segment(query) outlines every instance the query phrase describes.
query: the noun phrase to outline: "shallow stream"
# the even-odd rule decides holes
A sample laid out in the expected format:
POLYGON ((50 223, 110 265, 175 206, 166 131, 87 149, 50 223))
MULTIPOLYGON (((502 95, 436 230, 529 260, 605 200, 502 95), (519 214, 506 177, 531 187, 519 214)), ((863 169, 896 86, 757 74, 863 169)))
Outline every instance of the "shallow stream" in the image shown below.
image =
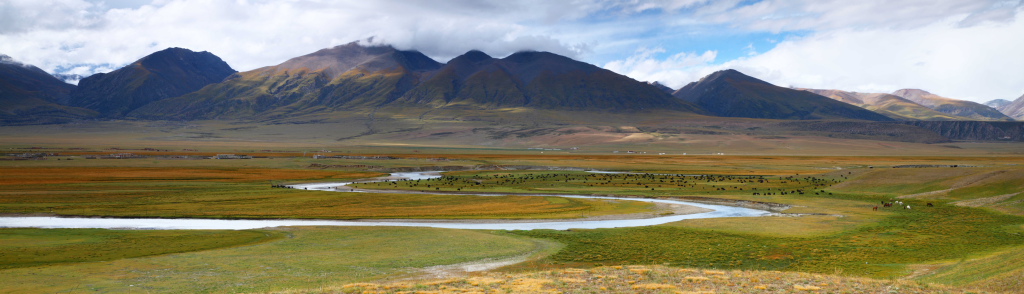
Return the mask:
MULTIPOLYGON (((462 220, 404 220, 398 221, 376 220, 295 220, 273 219, 260 220, 198 219, 136 218, 107 218, 59 217, 0 217, 0 227, 69 228, 142 229, 170 230, 175 229, 224 229, 237 230, 287 226, 386 226, 427 227, 461 229, 518 230, 550 229, 561 230, 650 226, 690 219, 733 217, 752 217, 769 215, 768 211, 737 207, 696 203, 682 201, 661 199, 607 197, 580 195, 555 195, 545 194, 523 195, 515 194, 519 196, 556 196, 561 197, 637 201, 694 206, 714 210, 709 212, 691 214, 671 215, 640 219, 602 220, 577 221, 569 220, 492 220, 484 219, 462 220)), ((294 189, 372 193, 378 191, 357 189, 345 187, 352 182, 339 183, 318 183, 291 185, 294 189)), ((440 172, 432 172, 392 173, 388 180, 407 179, 411 180, 436 178, 441 176, 440 172)), ((499 196, 504 194, 465 194, 480 196, 499 196)))

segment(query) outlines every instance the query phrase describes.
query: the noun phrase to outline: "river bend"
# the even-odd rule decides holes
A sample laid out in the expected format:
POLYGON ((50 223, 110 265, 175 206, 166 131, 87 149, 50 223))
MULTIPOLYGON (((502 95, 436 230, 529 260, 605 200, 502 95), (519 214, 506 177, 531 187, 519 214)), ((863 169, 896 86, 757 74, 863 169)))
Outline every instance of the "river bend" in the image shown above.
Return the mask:
MULTIPOLYGON (((770 215, 768 211, 737 207, 661 199, 609 197, 598 196, 537 194, 527 195, 514 194, 518 196, 555 196, 559 197, 637 201, 694 206, 713 210, 708 212, 690 214, 670 215, 640 219, 575 221, 571 220, 499 220, 475 219, 470 222, 457 222, 441 220, 404 220, 398 221, 376 220, 326 220, 242 219, 238 220, 224 219, 177 219, 155 218, 112 218, 54 217, 0 217, 0 227, 67 228, 142 229, 172 230, 179 229, 195 229, 208 230, 219 229, 238 230, 288 226, 382 226, 427 227, 460 229, 514 230, 554 229, 554 230, 632 227, 656 225, 690 219, 733 217, 752 217, 770 215)), ((290 185, 296 189, 372 193, 377 191, 344 187, 352 182, 337 183, 317 183, 290 185)), ((400 179, 430 179, 440 177, 440 172, 418 172, 394 173, 385 179, 393 180, 400 179)), ((505 194, 461 194, 459 195, 498 196, 505 194)))

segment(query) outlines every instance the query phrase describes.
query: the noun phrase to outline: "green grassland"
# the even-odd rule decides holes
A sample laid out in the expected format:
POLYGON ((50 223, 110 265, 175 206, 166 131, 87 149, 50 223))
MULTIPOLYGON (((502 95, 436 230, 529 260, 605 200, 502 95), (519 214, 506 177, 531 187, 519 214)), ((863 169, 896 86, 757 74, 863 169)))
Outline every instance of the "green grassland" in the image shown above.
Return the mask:
POLYGON ((268 231, 173 231, 126 231, 95 229, 25 229, 9 228, 0 230, 0 269, 35 267, 53 264, 60 264, 105 261, 213 249, 253 244, 270 241, 284 237, 280 233, 268 231))
MULTIPOLYGON (((31 240, 42 247, 44 242, 63 243, 68 251, 60 254, 67 262, 52 265, 14 268, 0 270, 3 292, 14 293, 100 292, 205 293, 277 291, 292 288, 422 275, 421 269, 430 266, 452 264, 489 258, 499 258, 527 254, 541 249, 536 242, 507 234, 476 231, 420 228, 368 227, 296 227, 267 230, 240 231, 240 235, 275 236, 272 241, 220 248, 193 248, 207 250, 146 257, 127 258, 98 262, 87 259, 97 249, 88 242, 77 240, 78 235, 90 239, 117 234, 133 237, 141 241, 157 241, 166 240, 146 232, 86 230, 66 235, 38 229, 19 229, 12 233, 4 232, 16 229, 0 229, 4 234, 49 235, 31 240)), ((113 252, 130 251, 137 247, 121 241, 110 241, 106 250, 113 252)), ((157 249, 175 247, 174 243, 164 243, 151 246, 157 249)), ((210 232, 196 232, 192 237, 199 237, 210 232)))
POLYGON ((360 187, 384 189, 430 189, 436 191, 466 191, 528 193, 568 193, 652 197, 706 197, 779 203, 796 206, 785 212, 814 215, 795 217, 773 217, 753 219, 718 219, 687 221, 655 227, 588 230, 515 232, 528 237, 551 239, 567 244, 566 248, 548 258, 548 265, 531 265, 526 267, 610 265, 615 264, 662 264, 674 266, 761 270, 778 270, 844 274, 880 278, 893 278, 909 274, 908 266, 933 260, 967 259, 974 253, 1024 245, 1024 237, 1004 227, 1022 223, 1024 219, 994 211, 957 206, 966 197, 982 198, 1019 190, 1021 167, 1004 165, 996 167, 863 168, 800 176, 748 175, 624 174, 597 174, 582 172, 549 171, 453 172, 440 179, 360 184, 360 187), (916 199, 899 198, 906 194, 948 190, 959 197, 916 199), (883 208, 877 211, 872 207, 898 199, 914 209, 883 208), (957 189, 974 189, 980 192, 961 192, 957 189), (931 208, 927 203, 939 204, 931 208))
MULTIPOLYGON (((507 170, 447 172, 443 179, 360 184, 364 188, 426 191, 585 194, 691 199, 699 197, 776 203, 790 206, 783 215, 755 218, 727 218, 685 221, 652 227, 589 230, 488 232, 410 228, 294 228, 230 232, 160 232, 137 231, 0 229, 8 238, 0 246, 16 246, 48 257, 46 264, 0 269, 4 292, 53 292, 88 289, 111 292, 146 291, 157 292, 251 292, 340 287, 348 283, 389 281, 421 276, 423 267, 536 252, 538 242, 565 246, 544 257, 505 269, 528 276, 540 270, 608 265, 652 265, 749 271, 750 275, 765 273, 752 270, 772 270, 893 279, 908 276, 921 281, 1003 292, 1019 291, 1020 263, 1015 262, 1024 245, 1021 212, 1023 158, 1006 153, 983 155, 1003 147, 981 147, 959 153, 961 149, 940 147, 957 154, 948 156, 792 156, 593 154, 547 151, 476 149, 439 149, 395 146, 383 148, 396 153, 374 153, 371 147, 338 147, 342 154, 398 156, 393 160, 296 158, 305 147, 255 147, 246 150, 266 153, 270 158, 247 160, 169 160, 165 159, 87 160, 75 155, 70 160, 0 161, 0 213, 175 217, 292 218, 560 218, 650 211, 650 207, 629 202, 590 202, 553 197, 338 193, 271 188, 269 184, 314 181, 338 181, 376 176, 390 169, 498 165, 570 167, 638 172, 642 174, 597 174, 575 171, 507 170), (178 244, 170 241, 191 234, 224 234, 212 240, 143 250, 133 244, 178 244), (108 243, 109 251, 95 256, 59 248, 96 248, 108 243), (900 200, 914 209, 873 208, 881 203, 900 200), (360 166, 380 166, 372 171, 360 166), (246 239, 248 234, 266 239, 246 239)), ((203 153, 243 153, 210 144, 203 153)), ((792 284, 783 283, 770 289, 792 289, 792 284)), ((80 152, 106 152, 99 148, 80 152)), ((190 151, 158 152, 186 154, 190 151)))

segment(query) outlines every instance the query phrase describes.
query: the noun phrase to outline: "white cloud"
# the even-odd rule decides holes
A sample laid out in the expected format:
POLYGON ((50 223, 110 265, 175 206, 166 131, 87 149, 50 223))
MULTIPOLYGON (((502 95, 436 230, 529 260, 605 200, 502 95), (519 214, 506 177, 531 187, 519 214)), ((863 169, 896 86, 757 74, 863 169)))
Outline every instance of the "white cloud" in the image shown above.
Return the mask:
POLYGON ((372 37, 402 49, 416 49, 442 62, 474 48, 499 57, 521 50, 544 50, 597 63, 640 80, 656 80, 676 88, 718 69, 732 67, 778 84, 849 89, 863 91, 885 91, 905 87, 921 87, 942 95, 970 99, 1012 98, 1024 93, 1024 83, 1012 69, 1021 67, 1021 22, 1022 0, 763 0, 754 2, 737 0, 591 0, 551 1, 459 0, 437 1, 383 0, 374 1, 270 0, 0 0, 0 52, 49 71, 59 68, 76 73, 104 71, 170 46, 214 53, 240 71, 274 64, 324 48, 372 37), (805 37, 786 39, 784 35, 770 35, 775 47, 746 39, 728 45, 712 44, 685 52, 663 52, 673 44, 690 41, 690 35, 722 35, 748 39, 756 32, 795 32, 805 37), (750 45, 737 60, 722 60, 723 52, 737 43, 750 45))
POLYGON ((536 29, 552 23, 580 18, 605 7, 600 1, 561 2, 547 5, 545 1, 403 1, 399 0, 373 1, 352 0, 340 1, 295 0, 291 1, 256 0, 244 1, 196 0, 176 0, 156 1, 149 5, 136 5, 123 1, 93 3, 79 0, 11 0, 0 4, 0 52, 51 71, 57 67, 72 68, 79 64, 126 64, 150 53, 169 47, 179 47, 215 53, 238 70, 248 70, 277 63, 324 48, 373 37, 403 49, 415 49, 443 61, 475 48, 496 56, 502 56, 527 49, 548 51, 577 58, 592 46, 585 42, 565 42, 546 29, 536 29))
POLYGON ((651 49, 643 48, 639 50, 632 56, 624 60, 609 62, 604 67, 608 69, 641 81, 657 81, 676 90, 684 85, 686 81, 697 80, 700 69, 707 67, 716 60, 717 52, 713 51, 707 51, 701 54, 691 53, 678 53, 661 60, 654 56, 666 50, 660 47, 651 49))
POLYGON ((969 27, 959 26, 960 19, 953 19, 927 26, 908 30, 885 29, 873 30, 841 30, 783 42, 773 49, 760 55, 724 63, 720 67, 731 67, 782 86, 841 89, 865 92, 890 92, 903 88, 921 88, 943 96, 982 102, 997 98, 1010 99, 1024 94, 1024 80, 1020 75, 1020 69, 1024 67, 1024 55, 1019 53, 1024 46, 1024 19, 1019 18, 1009 23, 990 22, 969 27))
POLYGON ((1021 0, 946 0, 942 1, 926 0, 862 0, 858 1, 840 0, 765 0, 747 4, 733 0, 702 7, 695 14, 705 20, 755 31, 781 32, 803 30, 823 31, 842 29, 908 29, 926 26, 953 16, 963 16, 961 25, 968 26, 987 21, 1007 21, 1012 19, 1015 11, 1022 6, 1021 0))
MULTIPOLYGON (((999 16, 982 16, 978 13, 965 13, 950 15, 925 25, 889 21, 890 16, 878 16, 881 20, 871 27, 859 26, 818 31, 802 38, 793 38, 779 42, 774 48, 762 53, 727 61, 695 66, 691 64, 675 66, 675 56, 663 59, 652 58, 650 54, 638 54, 623 60, 607 63, 606 68, 642 80, 655 80, 672 87, 677 88, 717 70, 732 68, 780 86, 837 89, 865 92, 890 92, 903 88, 921 88, 943 96, 980 102, 1000 98, 1009 100, 1024 94, 1024 81, 1019 72, 1024 66, 1024 54, 1020 54, 1020 48, 1024 48, 1024 10, 1018 1, 1007 6, 987 5, 984 13, 998 10, 999 16), (1005 19, 1005 7, 1014 7, 1013 18, 1005 19), (623 66, 623 64, 657 64, 662 66, 623 66)), ((770 0, 760 8, 746 8, 752 10, 779 11, 770 0)), ((797 26, 801 24, 787 23, 783 26, 797 26)))

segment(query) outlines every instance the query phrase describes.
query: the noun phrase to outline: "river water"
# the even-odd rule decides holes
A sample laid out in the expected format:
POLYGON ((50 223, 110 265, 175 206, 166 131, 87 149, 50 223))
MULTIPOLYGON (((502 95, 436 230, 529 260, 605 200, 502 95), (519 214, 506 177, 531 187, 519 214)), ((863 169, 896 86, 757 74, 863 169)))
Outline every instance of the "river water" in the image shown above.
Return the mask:
MULTIPOLYGON (((767 211, 737 207, 705 204, 663 199, 627 198, 575 195, 552 195, 538 194, 525 196, 554 196, 572 198, 623 200, 686 205, 710 209, 714 211, 693 214, 673 215, 641 219, 575 221, 570 220, 562 221, 518 221, 480 219, 469 221, 446 221, 438 220, 368 221, 360 220, 352 221, 330 220, 283 220, 279 219, 257 220, 197 219, 125 218, 31 217, 0 217, 0 227, 67 228, 142 229, 170 230, 175 229, 222 229, 237 230, 287 226, 382 226, 427 227, 461 229, 516 230, 550 229, 561 230, 649 226, 691 219, 733 217, 752 217, 769 215, 767 211)), ((375 192, 345 187, 352 182, 344 183, 319 183, 291 185, 296 189, 348 192, 375 192)), ((388 179, 428 179, 440 177, 440 172, 425 172, 393 173, 388 179)), ((499 194, 470 194, 478 196, 499 196, 499 194)))

